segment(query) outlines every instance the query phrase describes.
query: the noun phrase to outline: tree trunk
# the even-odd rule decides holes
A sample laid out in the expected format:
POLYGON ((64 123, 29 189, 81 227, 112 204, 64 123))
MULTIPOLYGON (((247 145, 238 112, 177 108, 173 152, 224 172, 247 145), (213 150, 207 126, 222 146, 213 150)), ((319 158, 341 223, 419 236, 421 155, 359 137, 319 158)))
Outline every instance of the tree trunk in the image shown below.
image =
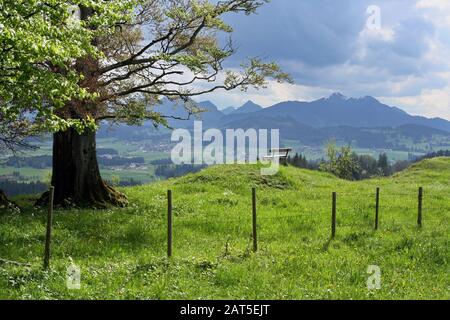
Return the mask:
MULTIPOLYGON (((115 190, 104 182, 101 177, 97 160, 96 151, 95 131, 87 129, 82 134, 78 134, 75 129, 70 128, 66 131, 54 133, 53 150, 53 161, 52 184, 55 188, 54 200, 54 204, 65 207, 74 205, 84 207, 99 207, 103 208, 109 205, 124 207, 128 204, 126 197, 121 193, 115 190)), ((44 194, 38 202, 38 204, 43 204, 47 202, 48 194, 44 194)))

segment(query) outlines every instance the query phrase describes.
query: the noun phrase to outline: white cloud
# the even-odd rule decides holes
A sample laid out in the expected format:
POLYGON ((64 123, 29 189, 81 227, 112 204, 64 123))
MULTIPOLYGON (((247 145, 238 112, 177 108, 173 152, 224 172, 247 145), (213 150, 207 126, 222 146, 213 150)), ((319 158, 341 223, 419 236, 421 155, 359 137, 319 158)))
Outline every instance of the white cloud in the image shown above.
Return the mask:
POLYGON ((426 8, 436 8, 441 10, 450 9, 450 2, 447 0, 420 0, 416 3, 416 7, 421 9, 426 8))
POLYGON ((433 23, 438 26, 443 27, 450 27, 450 1, 446 0, 421 0, 417 2, 415 7, 423 12, 424 16, 433 23))
POLYGON ((444 117, 450 120, 449 88, 450 84, 450 0, 379 0, 377 4, 381 10, 381 29, 367 29, 365 24, 367 18, 366 9, 373 2, 368 0, 354 1, 329 1, 325 0, 309 1, 278 0, 272 2, 260 15, 251 17, 242 17, 243 23, 237 23, 235 29, 238 37, 241 54, 236 61, 244 56, 263 55, 280 63, 284 69, 296 78, 297 85, 289 85, 270 82, 266 90, 243 92, 220 92, 200 98, 210 100, 222 107, 239 105, 250 99, 264 106, 268 106, 286 100, 313 100, 337 91, 349 96, 357 97, 371 95, 415 114, 444 117))
POLYGON ((424 89, 421 94, 416 96, 396 97, 381 97, 382 101, 388 104, 400 106, 406 111, 412 114, 430 117, 438 117, 450 120, 450 86, 440 89, 424 89))

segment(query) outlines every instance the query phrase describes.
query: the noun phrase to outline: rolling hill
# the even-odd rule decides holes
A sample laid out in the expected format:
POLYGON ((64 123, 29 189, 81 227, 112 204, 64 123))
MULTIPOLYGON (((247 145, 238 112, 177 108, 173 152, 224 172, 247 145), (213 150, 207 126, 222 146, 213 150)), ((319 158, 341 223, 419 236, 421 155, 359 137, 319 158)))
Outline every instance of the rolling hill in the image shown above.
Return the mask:
POLYGON ((132 204, 124 209, 91 210, 87 209, 56 210, 54 220, 51 272, 42 271, 42 257, 46 211, 30 207, 28 198, 15 199, 26 209, 22 215, 0 213, 0 258, 30 263, 29 267, 0 263, 0 299, 291 299, 449 299, 448 274, 450 255, 449 223, 450 219, 450 183, 450 158, 438 158, 418 163, 394 177, 352 182, 340 180, 326 173, 283 167, 276 176, 261 176, 257 165, 228 165, 211 167, 198 173, 149 185, 123 189, 132 204), (166 189, 173 189, 174 219, 174 257, 166 258, 166 189), (251 252, 251 187, 257 187, 258 233, 259 252, 251 252), (66 289, 66 269, 72 262, 81 268, 81 290, 66 289), (368 268, 371 264, 379 267, 382 275, 381 290, 367 290, 368 268), (330 240, 331 191, 337 191, 337 234, 335 240, 330 240), (375 187, 381 187, 380 229, 373 231, 375 187), (417 189, 421 185, 424 189, 423 228, 417 229, 417 189))

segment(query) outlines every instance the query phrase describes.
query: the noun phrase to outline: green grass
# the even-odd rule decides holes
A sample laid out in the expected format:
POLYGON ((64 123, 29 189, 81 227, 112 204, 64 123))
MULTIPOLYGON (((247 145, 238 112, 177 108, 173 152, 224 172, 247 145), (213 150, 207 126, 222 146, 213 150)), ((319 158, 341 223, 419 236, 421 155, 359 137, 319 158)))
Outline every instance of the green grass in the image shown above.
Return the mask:
POLYGON ((266 177, 260 175, 258 166, 215 166, 198 173, 149 185, 123 189, 132 204, 126 209, 92 210, 57 210, 54 219, 52 271, 41 271, 45 227, 45 213, 29 206, 31 199, 21 198, 16 200, 26 208, 22 215, 0 215, 0 258, 31 263, 31 267, 0 264, 0 298, 23 299, 97 299, 327 299, 450 299, 450 274, 449 269, 450 247, 450 159, 439 158, 419 163, 394 177, 354 182, 340 180, 328 174, 284 166, 276 176, 266 177), (166 259, 166 192, 167 188, 173 189, 174 213, 174 257, 166 259), (251 189, 257 186, 259 251, 251 253, 251 189), (81 290, 66 289, 66 269, 72 259, 81 269, 81 290), (366 286, 368 265, 378 265, 381 269, 381 290, 369 291, 366 286), (337 214, 337 237, 330 241, 331 191, 338 191, 337 214), (378 185, 381 189, 380 231, 373 231, 374 193, 378 185), (424 186, 424 219, 422 230, 417 227, 417 189, 424 186))

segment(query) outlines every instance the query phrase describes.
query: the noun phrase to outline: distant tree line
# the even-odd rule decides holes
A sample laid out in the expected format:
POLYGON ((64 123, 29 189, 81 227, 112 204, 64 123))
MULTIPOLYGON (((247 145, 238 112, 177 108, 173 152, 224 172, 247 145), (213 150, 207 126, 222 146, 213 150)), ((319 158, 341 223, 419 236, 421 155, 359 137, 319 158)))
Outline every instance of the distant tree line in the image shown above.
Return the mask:
POLYGON ((142 157, 132 157, 128 158, 124 157, 115 157, 109 158, 99 157, 98 160, 100 166, 106 166, 104 167, 115 166, 125 166, 133 164, 145 164, 145 159, 142 157))
MULTIPOLYGON (((52 156, 43 155, 41 156, 21 157, 15 156, 9 157, 5 163, 7 166, 19 168, 24 167, 29 167, 37 169, 52 168, 52 156)), ((145 164, 145 159, 142 157, 124 157, 114 156, 110 158, 104 157, 98 157, 98 161, 100 165, 105 167, 112 166, 124 166, 134 164, 145 164)), ((109 154, 110 153, 105 153, 102 155, 109 154)))
POLYGON ((25 194, 38 194, 48 190, 48 183, 40 182, 41 181, 33 182, 20 182, 8 180, 0 181, 0 189, 3 190, 8 197, 20 195, 25 194))
POLYGON ((450 157, 450 150, 440 150, 438 151, 429 153, 423 156, 419 157, 418 157, 413 161, 415 162, 420 161, 426 159, 434 158, 439 157, 450 157))
POLYGON ((150 161, 150 164, 153 165, 169 165, 173 164, 172 160, 169 158, 164 158, 162 159, 158 159, 150 161))
POLYGON ((97 148, 97 154, 98 156, 103 155, 113 155, 117 156, 119 155, 118 151, 112 148, 97 148))
POLYGON ((445 156, 450 158, 450 150, 443 150, 429 153, 420 157, 411 158, 410 160, 401 160, 391 163, 385 153, 380 154, 377 159, 370 155, 358 155, 348 146, 337 147, 333 142, 327 145, 327 160, 322 159, 318 161, 308 161, 305 156, 297 153, 293 156, 289 156, 287 160, 288 164, 296 167, 329 172, 340 178, 348 180, 360 180, 367 179, 379 176, 389 176, 393 174, 404 170, 414 163, 426 159, 445 156))
POLYGON ((304 155, 297 153, 293 156, 289 155, 287 159, 287 163, 293 166, 300 168, 315 170, 319 169, 319 161, 316 161, 308 160, 304 155))

